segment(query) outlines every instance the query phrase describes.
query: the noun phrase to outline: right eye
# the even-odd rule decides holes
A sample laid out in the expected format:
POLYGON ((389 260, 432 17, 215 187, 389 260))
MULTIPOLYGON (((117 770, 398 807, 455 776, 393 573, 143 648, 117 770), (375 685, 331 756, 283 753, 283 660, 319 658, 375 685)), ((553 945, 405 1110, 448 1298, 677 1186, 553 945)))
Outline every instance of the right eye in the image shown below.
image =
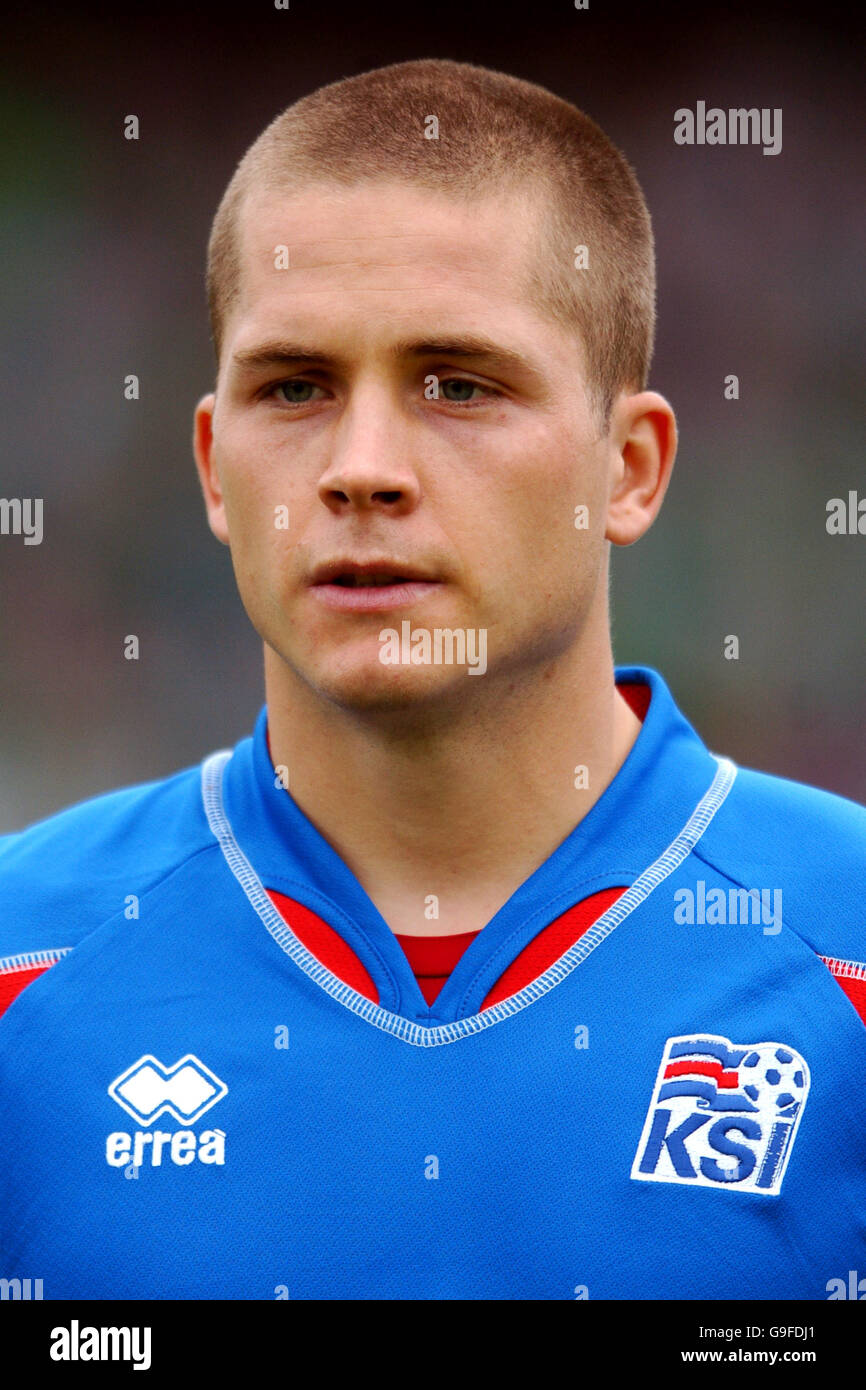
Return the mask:
POLYGON ((274 396, 284 404, 291 406, 298 406, 309 403, 313 398, 308 394, 302 394, 305 392, 322 389, 312 382, 301 378, 292 378, 275 383, 265 392, 266 396, 274 396))

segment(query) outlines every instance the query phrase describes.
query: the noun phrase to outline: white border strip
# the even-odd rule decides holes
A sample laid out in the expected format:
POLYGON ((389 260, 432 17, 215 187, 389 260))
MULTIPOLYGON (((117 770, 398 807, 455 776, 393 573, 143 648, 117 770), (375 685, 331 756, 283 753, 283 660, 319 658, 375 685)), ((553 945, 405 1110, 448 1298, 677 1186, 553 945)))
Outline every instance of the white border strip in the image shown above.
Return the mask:
POLYGON ((866 964, 832 957, 820 956, 821 960, 826 964, 835 978, 849 978, 866 979, 866 964))
POLYGON ((48 949, 12 956, 0 958, 0 974, 16 972, 31 969, 43 965, 47 966, 55 964, 64 956, 70 952, 73 948, 66 948, 48 949))
POLYGON ((202 764, 202 797, 208 823, 232 872, 273 939, 311 979, 336 1000, 373 1025, 411 1045, 426 1047, 449 1043, 481 1031, 518 1012, 559 984, 686 859, 727 797, 738 770, 732 761, 714 755, 718 768, 711 785, 676 838, 573 946, 538 978, 512 996, 479 1013, 445 1024, 427 1027, 384 1009, 339 979, 305 948, 273 905, 253 867, 237 843, 222 802, 222 775, 233 751, 222 750, 207 757, 202 764))

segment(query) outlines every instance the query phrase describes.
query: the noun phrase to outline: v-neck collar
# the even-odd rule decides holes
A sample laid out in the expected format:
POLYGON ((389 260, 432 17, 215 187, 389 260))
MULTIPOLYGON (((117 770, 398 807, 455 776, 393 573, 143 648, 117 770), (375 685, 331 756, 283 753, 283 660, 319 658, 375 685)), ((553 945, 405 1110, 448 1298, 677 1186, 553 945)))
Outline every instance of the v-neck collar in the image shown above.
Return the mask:
POLYGON ((267 707, 261 709, 252 737, 239 742, 223 774, 224 807, 236 841, 265 888, 288 895, 322 917, 347 941, 373 978, 382 1009, 429 1027, 474 1015, 501 974, 538 932, 587 895, 605 888, 632 884, 678 835, 718 773, 718 763, 677 708, 662 676, 648 667, 616 668, 617 685, 646 684, 651 694, 641 729, 622 767, 588 813, 538 868, 520 885, 469 946, 432 1005, 428 1006, 396 937, 352 871, 279 782, 267 748, 267 707))

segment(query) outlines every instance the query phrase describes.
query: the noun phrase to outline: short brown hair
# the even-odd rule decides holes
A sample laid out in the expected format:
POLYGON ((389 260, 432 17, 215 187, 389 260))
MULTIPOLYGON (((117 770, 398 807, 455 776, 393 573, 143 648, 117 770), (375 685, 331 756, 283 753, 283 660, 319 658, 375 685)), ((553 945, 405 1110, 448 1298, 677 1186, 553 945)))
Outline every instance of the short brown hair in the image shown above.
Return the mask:
POLYGON ((530 189, 538 195, 545 251, 537 256, 527 290, 541 311, 577 335, 584 349, 588 390, 599 421, 606 430, 612 401, 620 390, 645 390, 652 355, 655 321, 654 247, 650 218, 636 175, 622 153, 587 115, 539 85, 483 67, 451 60, 421 59, 389 65, 331 83, 296 101, 267 126, 240 161, 215 214, 208 247, 207 290, 214 347, 219 362, 225 320, 240 285, 239 216, 250 193, 288 194, 316 181, 349 186, 367 179, 399 179, 463 200, 530 189), (588 247, 589 267, 575 269, 575 246, 588 247), (433 115, 438 119, 438 139, 425 138, 425 122, 433 115))

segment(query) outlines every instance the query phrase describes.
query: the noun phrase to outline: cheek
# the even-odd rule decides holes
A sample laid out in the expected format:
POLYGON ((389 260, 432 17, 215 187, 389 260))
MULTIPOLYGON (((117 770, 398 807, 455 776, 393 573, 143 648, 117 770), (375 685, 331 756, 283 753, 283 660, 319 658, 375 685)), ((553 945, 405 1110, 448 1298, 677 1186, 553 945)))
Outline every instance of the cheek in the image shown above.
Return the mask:
POLYGON ((555 624, 563 612, 571 613, 586 606, 595 591, 604 562, 605 496, 598 470, 568 462, 562 465, 550 464, 535 471, 531 484, 510 496, 501 521, 502 535, 491 535, 490 556, 504 584, 510 586, 516 603, 535 612, 541 622, 545 615, 555 624))
POLYGON ((258 610, 265 595, 280 593, 291 550, 292 510, 288 497, 282 501, 278 482, 261 469, 231 468, 223 478, 223 495, 232 562, 241 596, 248 610, 258 610))
MULTIPOLYGON (((232 545, 270 548, 280 507, 287 514, 290 524, 292 507, 279 470, 269 465, 268 457, 255 449, 234 448, 232 452, 224 450, 224 457, 232 459, 220 471, 227 524, 232 545)), ((284 529, 279 533, 284 539, 288 531, 284 529)))
POLYGON ((503 494, 507 526, 523 558, 532 559, 535 570, 551 568, 583 569, 590 557, 601 549, 605 526, 605 497, 598 470, 575 465, 569 460, 561 464, 548 454, 545 462, 521 479, 520 485, 503 494))

